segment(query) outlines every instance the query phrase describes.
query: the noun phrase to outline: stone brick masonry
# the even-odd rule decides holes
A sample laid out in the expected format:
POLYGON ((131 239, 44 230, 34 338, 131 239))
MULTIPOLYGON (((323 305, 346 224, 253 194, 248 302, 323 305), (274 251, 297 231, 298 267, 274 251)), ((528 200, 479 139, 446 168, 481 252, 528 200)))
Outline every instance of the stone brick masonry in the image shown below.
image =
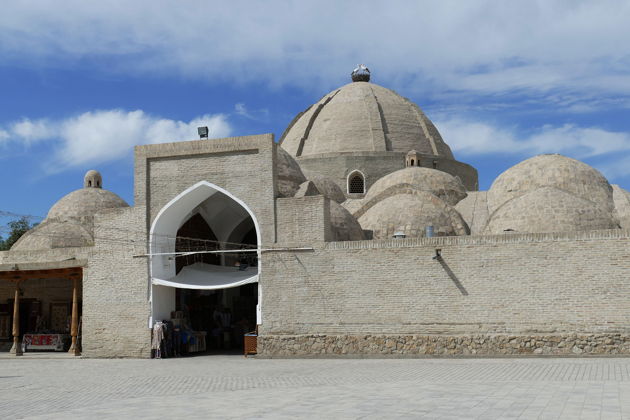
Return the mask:
POLYGON ((327 335, 276 335, 260 337, 258 343, 260 354, 270 357, 315 356, 329 356, 333 355, 352 356, 420 356, 424 355, 445 356, 487 356, 508 355, 512 356, 533 355, 601 355, 630 354, 630 335, 606 334, 520 335, 491 335, 479 334, 477 335, 327 335))
POLYGON ((261 355, 280 356, 315 354, 485 354, 630 354, 630 281, 630 244, 628 231, 612 230, 557 234, 508 234, 492 236, 456 237, 328 243, 319 245, 313 252, 277 254, 268 256, 265 261, 266 272, 261 282, 263 289, 263 323, 259 339, 261 355), (441 249, 442 260, 434 260, 435 249, 441 249))

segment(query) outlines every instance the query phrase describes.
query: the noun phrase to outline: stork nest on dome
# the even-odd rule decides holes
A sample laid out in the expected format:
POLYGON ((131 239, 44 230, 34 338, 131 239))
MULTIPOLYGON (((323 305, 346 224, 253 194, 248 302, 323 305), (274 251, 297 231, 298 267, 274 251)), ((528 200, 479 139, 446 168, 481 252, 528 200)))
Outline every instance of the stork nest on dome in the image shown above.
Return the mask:
POLYGON ((352 71, 351 76, 353 82, 369 82, 370 80, 370 71, 365 65, 361 64, 360 64, 352 71))

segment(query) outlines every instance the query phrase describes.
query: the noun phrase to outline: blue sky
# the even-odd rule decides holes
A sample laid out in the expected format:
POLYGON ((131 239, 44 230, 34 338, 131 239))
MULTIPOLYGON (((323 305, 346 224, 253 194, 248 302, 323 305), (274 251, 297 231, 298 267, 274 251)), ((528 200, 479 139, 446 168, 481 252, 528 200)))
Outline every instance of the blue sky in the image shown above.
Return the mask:
POLYGON ((480 173, 480 187, 485 190, 500 173, 520 161, 540 153, 561 153, 594 165, 612 182, 630 190, 630 1, 465 1, 317 2, 101 1, 6 1, 0 16, 0 211, 43 216, 57 199, 82 185, 83 173, 92 168, 102 172, 105 186, 133 204, 133 145, 195 139, 198 125, 208 125, 214 137, 274 132, 277 139, 294 116, 331 90, 349 81, 349 72, 360 62, 372 69, 372 82, 393 89, 417 103, 432 119, 459 160, 472 164, 480 173))

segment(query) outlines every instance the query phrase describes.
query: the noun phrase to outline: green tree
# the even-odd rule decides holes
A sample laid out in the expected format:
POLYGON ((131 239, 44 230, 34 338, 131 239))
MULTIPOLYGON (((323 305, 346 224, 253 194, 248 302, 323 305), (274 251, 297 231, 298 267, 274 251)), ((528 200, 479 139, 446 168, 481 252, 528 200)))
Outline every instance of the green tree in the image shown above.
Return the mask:
POLYGON ((0 238, 0 251, 9 250, 16 241, 25 233, 36 225, 35 223, 31 225, 27 217, 21 217, 20 219, 9 222, 7 226, 8 226, 10 230, 7 238, 5 239, 0 238))

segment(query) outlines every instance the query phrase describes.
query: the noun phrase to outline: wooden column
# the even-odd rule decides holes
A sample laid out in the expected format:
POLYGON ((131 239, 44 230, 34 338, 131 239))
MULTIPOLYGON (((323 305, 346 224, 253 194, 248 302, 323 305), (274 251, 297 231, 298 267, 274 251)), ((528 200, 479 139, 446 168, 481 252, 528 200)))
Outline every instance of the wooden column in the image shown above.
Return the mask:
POLYGON ((13 341, 13 345, 10 351, 10 353, 16 356, 22 356, 23 353, 20 341, 20 326, 19 320, 20 316, 19 303, 20 296, 19 295, 19 282, 16 282, 13 313, 13 323, 12 327, 13 341))
POLYGON ((71 346, 68 352, 69 353, 75 356, 79 356, 81 355, 79 347, 77 344, 78 328, 78 323, 79 317, 78 312, 78 285, 79 279, 75 276, 73 279, 73 289, 72 304, 71 327, 71 346))

